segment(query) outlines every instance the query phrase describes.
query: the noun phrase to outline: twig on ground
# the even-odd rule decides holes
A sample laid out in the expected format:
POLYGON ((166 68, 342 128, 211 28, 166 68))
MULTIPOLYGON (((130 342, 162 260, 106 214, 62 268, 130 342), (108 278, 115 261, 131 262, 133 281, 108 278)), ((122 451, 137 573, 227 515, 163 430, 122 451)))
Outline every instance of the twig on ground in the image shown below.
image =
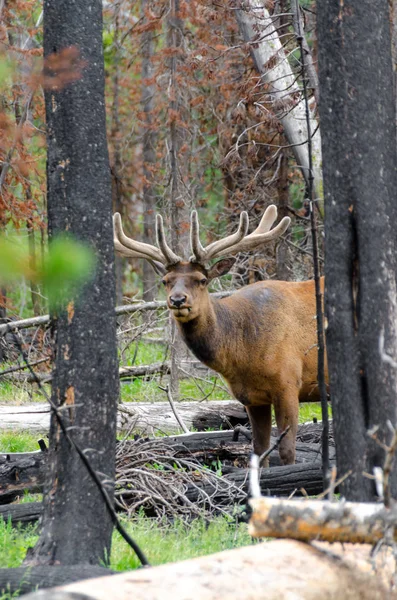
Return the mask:
POLYGON ((167 395, 168 400, 175 417, 178 423, 184 432, 185 433, 190 433, 183 420, 178 413, 171 393, 170 386, 168 385, 164 388, 160 386, 159 385, 159 389, 165 392, 167 395))
MULTIPOLYGON (((351 475, 352 471, 353 470, 350 470, 342 476, 337 480, 335 481, 333 485, 333 489, 337 488, 345 479, 351 475)), ((332 490, 332 486, 330 485, 329 487, 320 494, 317 497, 318 500, 325 498, 331 491, 332 490)))
POLYGON ((172 446, 159 439, 140 440, 126 440, 117 444, 116 463, 116 500, 130 515, 141 505, 147 513, 173 518, 177 515, 190 521, 194 517, 208 518, 215 514, 231 514, 236 503, 241 503, 247 496, 240 486, 202 465, 196 458, 180 458, 178 446, 172 446))
POLYGON ((28 366, 32 367, 35 366, 44 362, 47 362, 51 360, 49 357, 46 357, 29 363, 29 365, 29 366, 26 364, 17 366, 16 367, 12 367, 6 370, 0 372, 0 377, 21 370, 27 369, 30 367, 28 366))
POLYGON ((239 437, 240 432, 250 443, 252 440, 252 435, 250 431, 248 429, 241 425, 236 425, 238 426, 234 427, 234 432, 232 440, 233 442, 237 442, 239 437))

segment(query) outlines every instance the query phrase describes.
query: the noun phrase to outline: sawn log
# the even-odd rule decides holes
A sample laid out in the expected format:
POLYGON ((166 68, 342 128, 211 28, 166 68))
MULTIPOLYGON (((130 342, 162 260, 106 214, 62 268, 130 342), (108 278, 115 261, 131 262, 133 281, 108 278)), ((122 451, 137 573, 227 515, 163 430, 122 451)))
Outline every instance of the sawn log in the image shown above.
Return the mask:
POLYGON ((323 599, 332 600, 396 600, 397 594, 390 584, 393 578, 394 562, 390 553, 372 559, 370 547, 360 547, 359 551, 350 545, 342 549, 327 544, 320 547, 289 540, 279 540, 231 550, 198 558, 151 568, 73 584, 53 590, 43 591, 26 596, 26 600, 75 600, 80 597, 86 600, 124 600, 128 598, 139 600, 212 600, 223 598, 230 600, 278 600, 282 599, 311 600, 323 599))

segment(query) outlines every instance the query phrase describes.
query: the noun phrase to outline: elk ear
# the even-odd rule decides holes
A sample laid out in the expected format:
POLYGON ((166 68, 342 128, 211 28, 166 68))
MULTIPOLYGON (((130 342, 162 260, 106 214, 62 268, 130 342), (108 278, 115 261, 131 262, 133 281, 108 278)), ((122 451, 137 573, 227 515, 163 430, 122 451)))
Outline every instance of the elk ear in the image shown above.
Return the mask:
POLYGON ((149 262, 155 271, 158 275, 162 276, 166 274, 166 269, 164 265, 160 262, 155 260, 150 260, 149 262))
POLYGON ((231 268, 232 268, 236 261, 236 256, 231 258, 221 259, 213 265, 210 269, 208 273, 208 281, 213 279, 224 275, 229 272, 231 268))

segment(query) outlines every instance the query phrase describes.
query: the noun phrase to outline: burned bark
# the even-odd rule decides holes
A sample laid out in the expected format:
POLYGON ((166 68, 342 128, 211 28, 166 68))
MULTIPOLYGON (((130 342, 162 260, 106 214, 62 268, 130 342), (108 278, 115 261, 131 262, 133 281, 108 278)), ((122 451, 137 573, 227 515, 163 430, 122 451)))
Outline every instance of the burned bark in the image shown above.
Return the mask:
MULTIPOLYGON (((80 581, 84 579, 91 579, 111 575, 114 573, 104 567, 89 565, 78 565, 74 566, 56 566, 48 567, 44 566, 34 567, 25 567, 4 569, 0 569, 0 592, 11 594, 25 594, 38 588, 43 589, 80 581)), ((51 591, 51 597, 56 598, 51 591)))
MULTIPOLYGON (((372 500, 375 495, 374 485, 363 473, 372 473, 373 467, 384 465, 384 451, 366 432, 376 429, 378 440, 386 445, 391 435, 386 422, 397 423, 397 405, 395 399, 397 384, 397 370, 380 353, 380 339, 385 338, 385 351, 394 362, 397 358, 396 303, 396 252, 394 227, 397 222, 395 200, 397 159, 390 30, 388 1, 376 0, 368 12, 359 0, 350 0, 342 4, 318 1, 318 22, 320 99, 325 192, 326 310, 328 320, 327 341, 331 396, 333 409, 338 470, 339 475, 352 470, 351 476, 341 485, 341 492, 350 500, 372 500)), ((397 495, 397 469, 392 472, 392 494, 397 495)))
MULTIPOLYGON (((51 237, 58 233, 67 231, 95 250, 97 264, 91 280, 86 283, 80 297, 69 302, 67 309, 59 313, 56 320, 56 355, 51 402, 58 407, 69 433, 82 449, 89 449, 89 460, 94 470, 99 473, 110 498, 113 492, 118 377, 116 343, 114 255, 111 216, 111 182, 106 137, 102 43, 102 3, 98 0, 73 2, 73 10, 69 4, 44 0, 44 56, 54 55, 71 46, 76 47, 85 65, 80 79, 60 89, 47 89, 45 93, 48 153, 47 163, 49 232, 51 237)), ((82 563, 98 564, 109 556, 112 530, 112 521, 99 490, 53 414, 50 428, 49 477, 44 502, 43 526, 40 539, 34 551, 32 561, 41 564, 55 564, 72 565, 82 563)))
MULTIPOLYGON (((143 188, 143 206, 144 242, 150 244, 155 237, 155 219, 156 205, 155 182, 153 173, 156 162, 156 142, 158 135, 155 129, 153 116, 155 87, 151 81, 153 70, 152 58, 155 46, 155 36, 153 30, 149 29, 142 34, 142 104, 144 121, 142 146, 144 179, 143 188)), ((157 277, 151 264, 147 261, 143 261, 143 300, 148 301, 154 300, 157 290, 157 277)), ((146 0, 142 4, 142 14, 151 9, 150 3, 146 0)))

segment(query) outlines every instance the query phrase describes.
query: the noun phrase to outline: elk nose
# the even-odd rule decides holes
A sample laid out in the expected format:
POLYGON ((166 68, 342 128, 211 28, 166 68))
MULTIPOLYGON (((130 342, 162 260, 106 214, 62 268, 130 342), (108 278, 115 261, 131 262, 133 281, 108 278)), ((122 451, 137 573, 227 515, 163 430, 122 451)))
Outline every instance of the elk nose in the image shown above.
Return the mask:
POLYGON ((178 295, 180 294, 173 296, 170 297, 170 304, 175 307, 178 308, 182 306, 186 301, 187 300, 187 296, 185 295, 178 295))

